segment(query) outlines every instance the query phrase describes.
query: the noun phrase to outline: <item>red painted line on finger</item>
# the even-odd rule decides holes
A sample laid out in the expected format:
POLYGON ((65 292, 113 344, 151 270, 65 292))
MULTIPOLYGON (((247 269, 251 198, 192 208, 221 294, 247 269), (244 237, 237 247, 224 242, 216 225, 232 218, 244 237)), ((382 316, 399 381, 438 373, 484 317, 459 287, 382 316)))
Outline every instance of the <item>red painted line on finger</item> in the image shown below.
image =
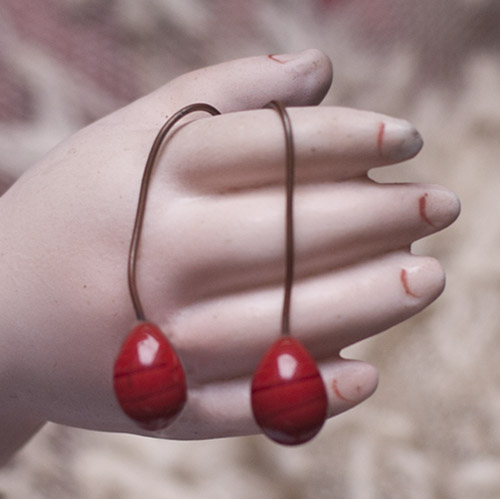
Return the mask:
POLYGON ((379 123, 379 126, 377 138, 377 149, 380 156, 382 156, 382 148, 384 140, 385 130, 385 124, 386 123, 383 122, 379 123))
POLYGON ((419 198, 419 212, 421 219, 429 225, 433 227, 435 227, 434 223, 430 220, 427 214, 427 201, 428 193, 425 193, 424 195, 419 198))
POLYGON ((419 295, 418 295, 412 291, 409 285, 408 281, 408 277, 406 269, 401 269, 400 275, 400 279, 403 286, 403 288, 406 294, 410 296, 415 298, 419 298, 419 295))
POLYGON ((340 391, 338 387, 338 383, 337 379, 333 379, 332 386, 334 392, 338 399, 348 402, 354 402, 354 401, 344 396, 340 391))
POLYGON ((281 64, 285 64, 285 61, 283 61, 279 59, 273 54, 269 54, 268 57, 270 59, 281 64))

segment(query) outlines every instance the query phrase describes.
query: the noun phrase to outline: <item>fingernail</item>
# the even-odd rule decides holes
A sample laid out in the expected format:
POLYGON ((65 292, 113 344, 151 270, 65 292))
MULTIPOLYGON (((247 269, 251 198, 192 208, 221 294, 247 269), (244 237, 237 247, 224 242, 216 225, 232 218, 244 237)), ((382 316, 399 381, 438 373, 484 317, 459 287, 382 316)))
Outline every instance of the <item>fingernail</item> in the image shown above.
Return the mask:
POLYGON ((269 54, 268 57, 271 60, 277 63, 284 64, 291 61, 296 59, 300 55, 298 54, 277 54, 279 55, 273 54, 269 54))
POLYGON ((438 186, 430 186, 418 199, 418 207, 419 215, 423 222, 436 229, 442 229, 455 221, 460 212, 460 202, 455 193, 445 188, 438 186))
POLYGON ((430 303, 440 295, 444 288, 445 284, 445 274, 440 264, 436 259, 427 257, 421 257, 419 262, 411 266, 401 269, 400 274, 400 279, 403 291, 407 296, 418 300, 424 305, 430 303))
POLYGON ((415 156, 421 149, 423 145, 423 139, 417 130, 409 123, 403 120, 393 120, 379 123, 377 139, 377 145, 380 155, 385 158, 395 162, 407 160, 415 156))
POLYGON ((358 404, 372 395, 376 389, 378 384, 378 372, 376 368, 369 364, 363 362, 351 361, 344 369, 343 375, 334 377, 331 382, 332 393, 336 402, 333 403, 334 408, 340 402, 349 406, 358 404))

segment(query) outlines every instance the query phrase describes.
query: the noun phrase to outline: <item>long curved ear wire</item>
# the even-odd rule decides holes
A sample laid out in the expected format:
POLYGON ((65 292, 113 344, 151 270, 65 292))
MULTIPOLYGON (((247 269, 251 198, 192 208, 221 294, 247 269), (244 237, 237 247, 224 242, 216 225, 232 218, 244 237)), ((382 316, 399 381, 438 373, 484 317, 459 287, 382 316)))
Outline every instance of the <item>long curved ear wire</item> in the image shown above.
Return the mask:
POLYGON ((298 340, 291 337, 290 324, 291 297, 294 277, 294 226, 293 203, 295 180, 295 157, 292 127, 288 112, 281 102, 273 101, 268 106, 275 110, 280 116, 284 131, 286 148, 286 204, 285 227, 285 277, 281 327, 281 335, 262 358, 253 376, 251 386, 251 404, 254 418, 266 436, 280 444, 289 445, 296 445, 307 442, 319 432, 326 419, 328 403, 326 388, 314 359, 298 340))
POLYGON ((181 109, 169 118, 159 131, 151 148, 144 170, 135 220, 128 257, 128 286, 137 321, 126 338, 115 361, 113 375, 113 384, 116 397, 123 411, 140 426, 148 430, 158 430, 169 425, 182 410, 186 402, 187 394, 185 374, 178 356, 168 340, 158 326, 146 320, 145 314, 138 292, 136 275, 138 251, 145 213, 148 191, 153 170, 160 152, 161 147, 168 134, 177 122, 190 113, 201 111, 214 115, 221 113, 209 104, 195 103, 181 109))

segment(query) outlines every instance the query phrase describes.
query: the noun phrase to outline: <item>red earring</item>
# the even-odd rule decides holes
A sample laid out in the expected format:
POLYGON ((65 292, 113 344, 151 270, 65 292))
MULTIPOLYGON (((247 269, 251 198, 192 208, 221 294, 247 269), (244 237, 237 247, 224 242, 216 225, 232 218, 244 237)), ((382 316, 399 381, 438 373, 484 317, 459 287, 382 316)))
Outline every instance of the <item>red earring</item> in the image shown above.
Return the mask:
POLYGON ((281 103, 273 101, 269 104, 280 116, 285 133, 286 149, 286 252, 285 286, 282 315, 281 336, 271 347, 261 360, 254 374, 251 385, 251 404, 254 417, 266 436, 279 443, 287 445, 298 445, 312 439, 320 430, 326 419, 328 402, 326 389, 320 373, 313 358, 300 342, 290 336, 290 310, 294 268, 294 235, 293 198, 295 178, 295 166, 293 137, 291 123, 288 113, 281 103))
POLYGON ((144 218, 148 189, 152 172, 162 144, 168 133, 177 122, 188 114, 197 111, 203 111, 213 115, 220 114, 218 110, 207 104, 200 103, 186 106, 171 117, 160 130, 150 151, 145 167, 140 190, 139 199, 128 259, 128 285, 137 320, 136 324, 126 338, 115 361, 113 375, 113 384, 116 397, 123 411, 140 426, 151 431, 163 428, 172 422, 184 407, 187 396, 185 373, 179 358, 167 338, 156 325, 146 320, 142 305, 138 294, 136 282, 136 272, 137 252, 144 218))

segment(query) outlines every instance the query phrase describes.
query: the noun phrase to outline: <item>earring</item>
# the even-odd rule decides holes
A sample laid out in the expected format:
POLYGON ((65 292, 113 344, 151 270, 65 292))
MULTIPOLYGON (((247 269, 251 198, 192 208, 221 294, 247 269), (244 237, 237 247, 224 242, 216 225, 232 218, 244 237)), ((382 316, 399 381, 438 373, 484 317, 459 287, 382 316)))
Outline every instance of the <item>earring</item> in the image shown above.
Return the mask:
POLYGON ((123 411, 140 426, 151 431, 162 429, 171 423, 184 407, 187 396, 186 378, 181 362, 174 349, 159 327, 146 319, 137 289, 136 278, 137 254, 143 223, 150 180, 161 146, 168 133, 177 122, 188 114, 197 111, 203 111, 213 115, 221 114, 218 110, 207 104, 200 103, 186 106, 170 117, 160 130, 152 146, 144 169, 134 227, 128 257, 128 285, 137 321, 123 343, 114 364, 113 379, 114 392, 123 411))
POLYGON ((294 231, 293 200, 295 177, 295 166, 293 136, 290 118, 284 106, 279 102, 274 101, 269 104, 280 116, 285 134, 286 152, 286 214, 285 229, 286 235, 285 281, 281 328, 281 337, 274 343, 261 360, 253 376, 251 386, 251 404, 254 418, 266 436, 280 444, 289 445, 296 445, 307 442, 319 432, 326 419, 328 403, 326 388, 314 359, 298 340, 291 337, 290 326, 290 310, 294 271, 294 231))

